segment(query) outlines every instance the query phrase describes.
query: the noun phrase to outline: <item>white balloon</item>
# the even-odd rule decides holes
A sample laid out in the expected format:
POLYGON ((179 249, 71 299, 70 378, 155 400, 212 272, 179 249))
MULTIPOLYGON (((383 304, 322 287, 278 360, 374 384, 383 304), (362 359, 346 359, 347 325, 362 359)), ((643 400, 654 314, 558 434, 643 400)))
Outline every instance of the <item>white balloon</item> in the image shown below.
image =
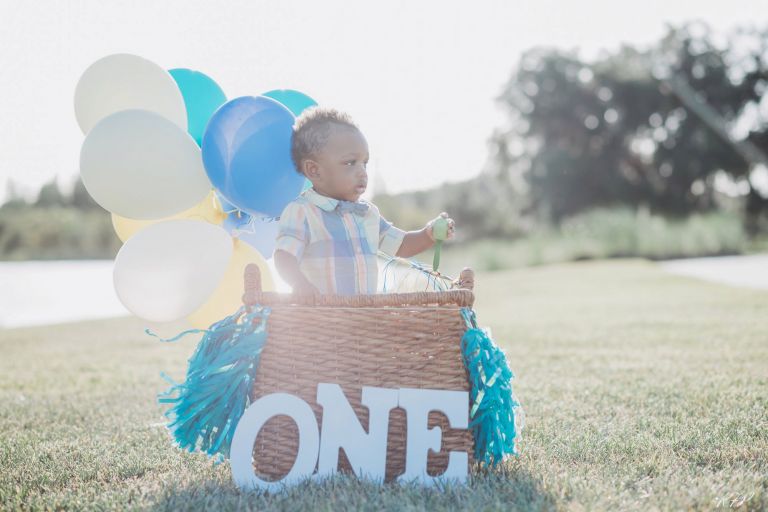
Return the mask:
POLYGON ((98 122, 85 138, 80 153, 80 169, 83 183, 89 193, 102 207, 120 216, 142 220, 156 219, 173 215, 196 205, 208 195, 212 187, 204 168, 200 149, 188 133, 158 114, 143 110, 125 110, 110 115, 98 122))
POLYGON ((233 253, 233 239, 222 227, 201 221, 183 219, 166 221, 146 227, 127 240, 116 256, 113 275, 114 285, 118 298, 127 309, 138 317, 151 322, 169 322, 184 318, 202 306, 214 292, 223 277, 233 253))
POLYGON ((81 77, 76 87, 74 100, 76 117, 82 131, 87 134, 99 120, 117 111, 128 109, 141 109, 156 112, 185 130, 187 129, 187 114, 182 94, 176 83, 167 71, 151 61, 135 55, 127 54, 115 54, 100 59, 88 67, 81 77))

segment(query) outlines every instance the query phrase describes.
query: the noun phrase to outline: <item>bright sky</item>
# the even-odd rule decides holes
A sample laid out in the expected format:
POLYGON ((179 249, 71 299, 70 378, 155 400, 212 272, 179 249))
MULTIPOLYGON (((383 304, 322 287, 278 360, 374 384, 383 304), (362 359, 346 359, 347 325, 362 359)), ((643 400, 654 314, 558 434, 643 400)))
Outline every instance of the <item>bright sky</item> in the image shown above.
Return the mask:
POLYGON ((382 180, 391 193, 471 178, 481 170, 487 158, 487 139, 503 121, 494 101, 523 51, 535 45, 580 48, 584 57, 594 57, 602 48, 616 49, 621 42, 646 45, 663 34, 665 24, 700 18, 719 31, 754 22, 766 23, 765 0, 649 0, 642 2, 543 0, 532 2, 497 0, 470 2, 445 1, 235 0, 216 2, 208 0, 48 0, 44 1, 0 0, 0 202, 4 197, 8 177, 12 177, 25 195, 31 195, 56 174, 62 187, 68 186, 78 171, 82 135, 74 118, 73 97, 78 77, 93 61, 113 53, 134 53, 167 68, 185 67, 205 72, 219 83, 230 98, 261 93, 274 88, 292 88, 307 93, 322 104, 349 111, 366 135, 371 153, 370 175, 375 188, 382 180))

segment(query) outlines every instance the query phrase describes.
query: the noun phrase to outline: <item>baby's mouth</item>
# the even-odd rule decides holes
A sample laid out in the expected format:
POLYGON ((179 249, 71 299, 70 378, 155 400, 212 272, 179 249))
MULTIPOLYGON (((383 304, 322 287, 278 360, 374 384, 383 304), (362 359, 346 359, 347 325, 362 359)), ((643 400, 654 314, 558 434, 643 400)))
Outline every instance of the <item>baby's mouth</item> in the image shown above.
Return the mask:
POLYGON ((359 193, 363 193, 366 189, 366 185, 365 184, 361 184, 357 186, 356 185, 355 191, 359 193))

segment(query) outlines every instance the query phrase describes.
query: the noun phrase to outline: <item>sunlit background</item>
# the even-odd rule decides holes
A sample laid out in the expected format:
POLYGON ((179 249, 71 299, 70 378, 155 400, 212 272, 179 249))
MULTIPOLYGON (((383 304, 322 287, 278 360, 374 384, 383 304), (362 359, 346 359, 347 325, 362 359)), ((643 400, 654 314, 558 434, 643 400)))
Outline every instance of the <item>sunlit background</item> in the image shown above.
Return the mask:
MULTIPOLYGON (((766 0, 526 1, 378 0, 0 0, 0 510, 579 510, 768 510, 768 343, 768 13, 766 0), (435 247, 407 259, 379 256, 379 293, 447 289, 469 266, 475 273, 473 292, 380 297, 384 307, 282 305, 273 309, 243 308, 244 268, 261 267, 263 289, 289 292, 274 270, 275 218, 306 184, 290 162, 288 144, 295 116, 284 95, 347 111, 360 127, 370 147, 369 186, 363 197, 401 230, 419 230, 445 210, 456 222, 455 238, 444 243, 437 272, 435 247), (450 389, 451 406, 417 416, 403 401, 389 419, 407 420, 407 441, 397 427, 389 429, 386 463, 405 455, 410 476, 426 452, 432 461, 462 462, 465 452, 447 435, 460 435, 459 390, 470 391, 468 428, 473 431, 475 462, 492 452, 496 467, 473 463, 467 485, 382 485, 344 477, 303 482, 278 492, 241 493, 226 457, 242 411, 271 388, 300 396, 318 416, 322 447, 347 420, 320 411, 317 383, 338 383, 361 423, 350 428, 342 465, 367 473, 364 453, 378 453, 373 406, 397 388, 427 388, 428 397, 450 389), (198 118, 200 134, 189 120, 204 95, 183 78, 205 82, 214 105, 198 118), (432 428, 443 415, 452 428, 432 428), (430 423, 423 437, 410 429, 430 423)), ((255 466, 274 468, 301 449, 291 477, 303 472, 315 432, 303 415, 295 428, 281 412, 281 436, 263 435, 254 443, 255 466), (262 448, 274 448, 275 455, 258 461, 262 448)), ((259 306, 274 306, 286 297, 251 295, 259 306)))

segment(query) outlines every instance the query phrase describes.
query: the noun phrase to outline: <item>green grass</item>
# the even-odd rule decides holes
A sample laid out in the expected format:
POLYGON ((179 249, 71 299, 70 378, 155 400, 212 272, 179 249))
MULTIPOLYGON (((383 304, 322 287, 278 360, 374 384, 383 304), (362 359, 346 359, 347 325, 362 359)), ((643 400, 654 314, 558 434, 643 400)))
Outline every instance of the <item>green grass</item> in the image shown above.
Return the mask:
POLYGON ((392 485, 380 487, 341 477, 322 485, 306 484, 271 497, 234 489, 227 463, 215 467, 203 456, 180 452, 170 444, 154 394, 166 388, 160 370, 181 379, 195 339, 166 344, 142 334, 143 323, 132 318, 0 331, 0 509, 244 509, 491 510, 698 509, 731 508, 768 509, 768 292, 732 288, 665 274, 652 263, 638 260, 610 260, 478 274, 476 311, 481 324, 492 327, 494 338, 506 347, 515 376, 514 386, 527 414, 521 455, 493 474, 474 474, 469 485, 438 490, 392 485))

